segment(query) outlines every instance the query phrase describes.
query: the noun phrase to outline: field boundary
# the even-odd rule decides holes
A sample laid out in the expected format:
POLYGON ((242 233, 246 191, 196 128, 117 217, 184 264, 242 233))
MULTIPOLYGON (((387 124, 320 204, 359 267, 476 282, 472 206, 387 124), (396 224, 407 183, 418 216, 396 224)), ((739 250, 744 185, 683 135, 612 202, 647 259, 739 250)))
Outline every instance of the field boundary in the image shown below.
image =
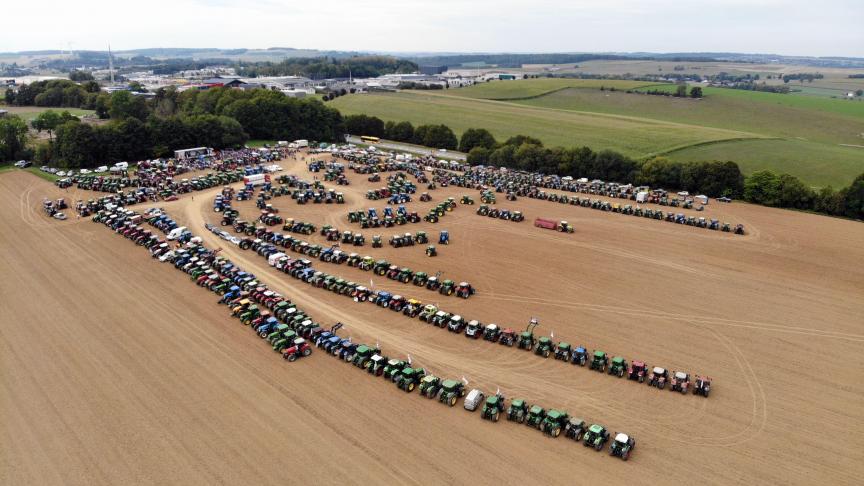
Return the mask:
POLYGON ((786 140, 785 138, 779 137, 739 137, 737 138, 731 138, 727 139, 706 141, 673 147, 667 150, 647 154, 644 158, 651 158, 651 157, 668 155, 677 152, 692 148, 728 143, 732 142, 764 140, 786 140))

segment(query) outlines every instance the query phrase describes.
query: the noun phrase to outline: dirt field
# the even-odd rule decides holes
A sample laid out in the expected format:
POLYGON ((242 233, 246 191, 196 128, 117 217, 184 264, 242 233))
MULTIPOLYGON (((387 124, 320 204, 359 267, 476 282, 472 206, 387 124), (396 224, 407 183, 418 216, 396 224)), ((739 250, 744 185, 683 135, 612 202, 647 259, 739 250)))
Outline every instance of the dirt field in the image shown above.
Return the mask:
MULTIPOLYGON (((474 284, 479 293, 467 301, 373 277, 374 286, 438 304, 469 319, 523 326, 532 315, 541 319, 539 333, 625 357, 715 378, 710 399, 662 391, 487 342, 476 342, 389 311, 313 288, 267 267, 264 258, 226 245, 202 227, 220 217, 210 209, 216 189, 162 205, 176 218, 323 322, 341 321, 354 340, 379 343, 389 356, 410 354, 416 364, 444 377, 469 379, 471 386, 555 408, 634 436, 639 444, 628 463, 506 421, 493 424, 463 410, 428 401, 318 352, 289 365, 218 305, 214 295, 191 284, 186 276, 149 258, 146 252, 98 225, 82 220, 50 221, 38 209, 43 196, 61 192, 29 173, 0 174, 0 337, 0 434, 0 484, 232 483, 391 483, 570 484, 602 481, 613 484, 709 483, 856 484, 864 470, 864 354, 864 225, 843 220, 739 204, 711 206, 703 215, 746 224, 749 235, 738 236, 524 198, 497 206, 524 211, 527 221, 519 224, 475 216, 473 207, 461 206, 438 223, 398 226, 399 232, 448 229, 454 242, 433 259, 423 256, 423 247, 373 249, 368 245, 358 252, 474 284), (566 219, 576 226, 576 234, 564 235, 530 226, 536 216, 566 219)), ((347 210, 385 206, 361 197, 372 185, 352 172, 345 205, 298 205, 286 197, 273 201, 285 216, 356 231, 347 221, 347 210)), ((317 261, 316 268, 367 284, 371 273, 317 261)), ((433 203, 409 203, 422 214, 436 201, 469 192, 451 187, 432 192, 433 203)), ((287 170, 311 179, 302 164, 284 163, 287 170)), ((247 220, 257 212, 252 201, 238 204, 247 220)), ((364 230, 389 238, 396 230, 364 230)))

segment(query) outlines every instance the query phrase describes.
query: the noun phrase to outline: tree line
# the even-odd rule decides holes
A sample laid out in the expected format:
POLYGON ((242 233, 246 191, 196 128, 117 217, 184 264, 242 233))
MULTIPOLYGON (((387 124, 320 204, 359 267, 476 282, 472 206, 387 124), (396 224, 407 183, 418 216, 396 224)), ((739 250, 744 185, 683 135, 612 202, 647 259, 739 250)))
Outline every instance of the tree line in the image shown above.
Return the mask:
POLYGON ((272 62, 244 63, 236 68, 239 74, 246 77, 269 76, 283 76, 287 75, 308 77, 312 79, 317 79, 359 77, 376 77, 387 74, 416 72, 419 68, 417 64, 410 61, 389 56, 356 56, 347 58, 325 57, 307 58, 289 58, 277 63, 272 62))

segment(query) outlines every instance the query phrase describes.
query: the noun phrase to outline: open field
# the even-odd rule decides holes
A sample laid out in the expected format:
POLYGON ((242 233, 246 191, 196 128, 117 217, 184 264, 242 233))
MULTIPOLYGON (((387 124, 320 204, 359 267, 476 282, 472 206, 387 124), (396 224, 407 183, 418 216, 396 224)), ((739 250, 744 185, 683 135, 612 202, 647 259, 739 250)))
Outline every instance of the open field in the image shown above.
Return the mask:
POLYGON ((96 111, 75 108, 47 107, 23 106, 24 107, 0 105, 1 109, 5 110, 12 114, 20 116, 28 122, 32 120, 41 112, 51 110, 59 112, 68 111, 73 115, 81 117, 80 116, 92 115, 96 111))
POLYGON ((407 120, 415 124, 447 124, 458 136, 467 128, 487 128, 500 140, 519 134, 535 136, 548 145, 575 146, 584 144, 597 150, 612 149, 635 157, 711 141, 756 137, 755 135, 739 131, 699 127, 643 118, 591 113, 583 113, 525 106, 510 102, 470 99, 438 94, 422 94, 418 92, 402 92, 391 94, 369 94, 342 96, 329 103, 345 114, 364 113, 377 116, 385 120, 407 120))
MULTIPOLYGON (((660 365, 713 376, 711 399, 661 391, 485 342, 475 342, 394 313, 313 288, 270 269, 262 258, 221 242, 202 227, 220 217, 210 207, 217 188, 162 205, 180 222, 323 322, 343 321, 346 333, 359 341, 378 342, 392 357, 410 353, 415 363, 446 377, 467 377, 474 386, 556 408, 631 434, 640 442, 628 463, 508 422, 491 424, 472 414, 404 393, 318 351, 309 358, 289 365, 215 303, 217 297, 102 226, 82 220, 50 221, 38 209, 43 196, 85 197, 90 193, 65 192, 21 171, 0 174, 0 273, 16 277, 0 280, 4 309, 0 317, 2 445, 0 449, 0 484, 234 483, 284 483, 286 458, 303 457, 290 465, 291 479, 306 483, 362 483, 439 484, 443 482, 570 484, 576 474, 582 482, 620 484, 752 484, 856 484, 864 470, 864 386, 861 382, 864 311, 863 225, 849 221, 741 204, 709 205, 703 215, 746 224, 748 235, 737 236, 529 199, 498 205, 523 211, 529 221, 538 216, 569 220, 578 228, 572 236, 478 216, 462 205, 439 223, 402 226, 401 231, 449 229, 453 242, 433 260, 422 255, 422 248, 362 248, 362 253, 474 283, 479 294, 465 301, 374 277, 374 286, 435 302, 470 319, 519 325, 534 315, 542 321, 538 333, 660 365)), ((285 216, 348 229, 346 211, 371 206, 361 195, 375 185, 352 173, 344 205, 297 205, 287 197, 272 200, 285 216)), ((353 268, 316 262, 316 268, 364 283, 371 275, 353 268)), ((434 201, 468 192, 448 187, 432 192, 434 201)), ((302 163, 281 162, 289 171, 311 178, 302 163)), ((258 213, 251 201, 237 204, 246 219, 258 213)), ((409 209, 424 212, 431 203, 409 203, 409 209)))
MULTIPOLYGON (((521 81, 502 81, 440 92, 405 91, 395 94, 371 94, 341 97, 331 103, 345 113, 365 113, 389 120, 408 120, 415 124, 444 122, 459 134, 467 128, 486 127, 500 140, 519 133, 537 137, 547 145, 586 145, 596 150, 611 149, 639 158, 667 154, 678 161, 735 160, 745 173, 766 169, 795 175, 810 185, 843 187, 864 170, 864 158, 854 145, 864 145, 864 102, 798 95, 789 95, 705 87, 706 98, 700 100, 682 99, 627 93, 626 89, 638 89, 636 82, 598 80, 532 79, 521 81), (611 87, 612 83, 620 83, 614 92, 598 90, 600 85, 611 87)), ((672 86, 643 83, 641 89, 661 87, 672 86)))

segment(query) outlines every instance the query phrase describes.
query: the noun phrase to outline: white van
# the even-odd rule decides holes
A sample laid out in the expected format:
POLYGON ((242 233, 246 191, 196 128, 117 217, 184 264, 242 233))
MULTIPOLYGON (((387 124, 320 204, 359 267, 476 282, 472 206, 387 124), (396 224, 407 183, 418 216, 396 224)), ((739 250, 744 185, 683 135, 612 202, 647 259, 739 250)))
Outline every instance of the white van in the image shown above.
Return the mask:
POLYGON ((276 264, 281 258, 286 256, 286 254, 281 252, 276 253, 272 254, 268 257, 268 265, 272 267, 276 265, 276 264))
POLYGON ((187 227, 183 226, 181 226, 170 231, 168 235, 167 234, 167 239, 170 241, 176 240, 178 238, 187 230, 187 227))

